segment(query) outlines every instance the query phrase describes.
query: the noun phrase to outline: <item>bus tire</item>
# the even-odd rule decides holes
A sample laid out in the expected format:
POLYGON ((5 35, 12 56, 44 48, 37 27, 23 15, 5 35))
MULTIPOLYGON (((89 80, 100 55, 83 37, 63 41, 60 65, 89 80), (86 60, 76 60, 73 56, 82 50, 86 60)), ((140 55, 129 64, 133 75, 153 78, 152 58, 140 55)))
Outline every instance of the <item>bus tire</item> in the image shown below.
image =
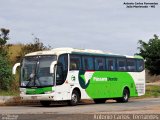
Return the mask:
POLYGON ((45 107, 49 107, 51 105, 51 101, 40 101, 41 105, 45 107))
POLYGON ((78 92, 79 91, 73 90, 71 97, 71 100, 67 103, 71 106, 75 106, 79 103, 80 99, 80 96, 78 92))
POLYGON ((128 102, 129 98, 129 90, 125 88, 123 91, 123 94, 121 98, 117 98, 116 101, 120 103, 124 103, 128 102))
POLYGON ((106 99, 100 98, 102 99, 94 99, 94 102, 97 104, 101 104, 106 102, 106 99))

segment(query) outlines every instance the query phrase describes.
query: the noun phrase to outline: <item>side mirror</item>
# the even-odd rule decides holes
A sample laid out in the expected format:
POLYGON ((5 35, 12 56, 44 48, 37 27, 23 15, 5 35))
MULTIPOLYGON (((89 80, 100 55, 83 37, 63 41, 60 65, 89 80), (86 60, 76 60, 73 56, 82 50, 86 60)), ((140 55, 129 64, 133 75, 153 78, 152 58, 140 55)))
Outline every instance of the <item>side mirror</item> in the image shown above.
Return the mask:
POLYGON ((13 74, 15 75, 16 74, 16 70, 19 65, 20 67, 20 63, 17 63, 13 66, 12 73, 13 74))
POLYGON ((57 63, 57 61, 55 61, 51 63, 50 68, 50 72, 51 74, 54 73, 54 67, 57 63))

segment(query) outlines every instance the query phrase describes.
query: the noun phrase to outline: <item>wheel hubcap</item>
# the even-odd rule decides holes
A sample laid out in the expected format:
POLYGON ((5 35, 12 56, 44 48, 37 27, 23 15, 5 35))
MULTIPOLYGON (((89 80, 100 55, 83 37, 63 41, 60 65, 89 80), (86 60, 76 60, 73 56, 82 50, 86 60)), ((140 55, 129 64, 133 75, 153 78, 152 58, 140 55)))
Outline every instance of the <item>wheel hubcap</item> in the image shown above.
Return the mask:
POLYGON ((124 95, 124 99, 127 100, 128 98, 128 96, 126 92, 124 95))
POLYGON ((72 94, 72 100, 75 104, 77 101, 77 96, 74 94, 72 94))

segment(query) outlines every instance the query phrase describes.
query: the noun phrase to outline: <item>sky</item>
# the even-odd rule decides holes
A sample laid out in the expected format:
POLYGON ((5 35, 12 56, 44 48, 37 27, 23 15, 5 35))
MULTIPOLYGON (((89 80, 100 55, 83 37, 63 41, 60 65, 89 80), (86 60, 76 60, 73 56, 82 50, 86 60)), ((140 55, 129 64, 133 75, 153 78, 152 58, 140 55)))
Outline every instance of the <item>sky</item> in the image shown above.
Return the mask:
POLYGON ((0 28, 7 28, 11 30, 9 36, 10 38, 9 43, 29 43, 33 42, 34 36, 38 37, 45 45, 49 45, 53 48, 62 47, 68 47, 88 49, 97 49, 118 54, 133 55, 137 52, 138 40, 143 40, 147 42, 155 34, 160 35, 160 5, 159 0, 24 0, 1 0, 0 13, 0 28), (125 2, 158 2, 159 4, 156 8, 127 8, 123 3, 125 2))

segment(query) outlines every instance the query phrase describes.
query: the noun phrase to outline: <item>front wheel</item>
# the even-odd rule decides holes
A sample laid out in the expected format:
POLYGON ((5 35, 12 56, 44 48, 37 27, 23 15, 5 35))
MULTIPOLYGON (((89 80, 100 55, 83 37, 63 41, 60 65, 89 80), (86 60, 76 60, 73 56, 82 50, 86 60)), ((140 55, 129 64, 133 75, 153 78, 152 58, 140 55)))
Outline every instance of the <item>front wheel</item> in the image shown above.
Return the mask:
POLYGON ((116 99, 116 101, 120 103, 124 103, 128 102, 129 98, 129 90, 128 89, 124 89, 123 94, 121 98, 116 99))
POLYGON ((68 103, 68 104, 72 106, 76 106, 79 102, 80 101, 80 97, 79 93, 75 90, 72 92, 71 99, 68 103))
POLYGON ((40 101, 41 105, 47 107, 49 107, 51 105, 51 101, 40 101))

